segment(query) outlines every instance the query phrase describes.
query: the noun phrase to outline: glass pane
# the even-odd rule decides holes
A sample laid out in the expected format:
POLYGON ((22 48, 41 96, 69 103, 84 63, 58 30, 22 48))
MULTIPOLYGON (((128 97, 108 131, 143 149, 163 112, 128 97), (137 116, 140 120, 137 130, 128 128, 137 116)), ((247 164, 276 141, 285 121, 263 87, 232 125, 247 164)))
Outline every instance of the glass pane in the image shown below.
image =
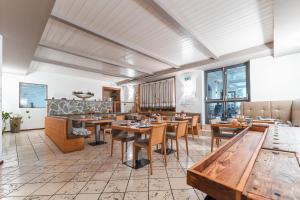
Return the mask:
POLYGON ((207 103, 207 118, 208 120, 218 118, 216 117, 221 117, 219 118, 224 119, 224 108, 223 103, 207 103))
POLYGON ((207 100, 223 99, 223 71, 221 70, 217 70, 219 71, 215 71, 209 72, 207 74, 207 100))
POLYGON ((227 118, 235 118, 236 115, 240 115, 241 113, 241 102, 227 102, 226 104, 226 108, 227 118))
POLYGON ((230 99, 240 99, 247 98, 247 94, 246 75, 246 66, 244 65, 245 66, 233 67, 235 68, 230 68, 226 70, 227 74, 227 98, 230 99))

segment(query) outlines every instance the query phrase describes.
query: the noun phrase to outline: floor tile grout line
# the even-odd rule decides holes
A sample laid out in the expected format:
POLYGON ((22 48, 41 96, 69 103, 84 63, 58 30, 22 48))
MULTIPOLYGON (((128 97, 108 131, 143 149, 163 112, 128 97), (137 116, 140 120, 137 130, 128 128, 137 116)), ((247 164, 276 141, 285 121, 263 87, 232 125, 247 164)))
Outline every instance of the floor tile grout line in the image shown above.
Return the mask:
POLYGON ((33 149, 33 151, 34 151, 36 156, 38 160, 40 160, 38 155, 31 140, 28 134, 27 133, 27 137, 33 149))
MULTIPOLYGON (((56 155, 52 148, 50 148, 50 146, 48 144, 40 134, 39 132, 39 136, 42 140, 47 146, 54 155, 56 158, 56 155)), ((45 134, 45 133, 44 132, 44 134, 45 134)))

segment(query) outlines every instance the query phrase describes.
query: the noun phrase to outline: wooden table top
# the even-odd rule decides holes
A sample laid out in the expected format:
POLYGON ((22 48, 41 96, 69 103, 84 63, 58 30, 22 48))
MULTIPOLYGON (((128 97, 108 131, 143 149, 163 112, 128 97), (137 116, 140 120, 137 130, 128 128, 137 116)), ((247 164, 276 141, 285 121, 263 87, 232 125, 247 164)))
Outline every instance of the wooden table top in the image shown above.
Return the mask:
POLYGON ((121 130, 129 132, 140 133, 146 133, 150 131, 151 129, 151 127, 147 128, 139 128, 131 126, 125 125, 121 125, 121 122, 119 121, 115 121, 114 123, 113 121, 111 128, 114 129, 121 130))
POLYGON ((102 119, 86 118, 75 118, 71 120, 83 122, 94 123, 110 123, 116 120, 108 119, 102 119))
POLYGON ((220 148, 197 163, 188 170, 187 179, 188 184, 200 190, 217 199, 231 200, 232 199, 259 199, 268 200, 275 199, 279 200, 290 199, 300 199, 300 160, 299 153, 300 149, 299 145, 300 139, 300 128, 292 127, 278 127, 278 131, 274 131, 276 125, 270 125, 270 127, 264 128, 255 126, 247 128, 236 136, 228 141, 220 148))
POLYGON ((211 124, 212 127, 216 127, 223 128, 221 127, 228 128, 247 128, 249 125, 246 123, 239 124, 225 123, 219 123, 215 124, 211 124))

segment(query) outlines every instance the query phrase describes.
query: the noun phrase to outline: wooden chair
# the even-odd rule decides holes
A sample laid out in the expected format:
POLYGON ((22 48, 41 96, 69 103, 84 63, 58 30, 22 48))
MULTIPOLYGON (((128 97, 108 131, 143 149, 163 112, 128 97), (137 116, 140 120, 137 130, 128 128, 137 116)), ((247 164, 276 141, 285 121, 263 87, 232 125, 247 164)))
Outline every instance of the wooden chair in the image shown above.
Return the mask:
POLYGON ((116 115, 116 121, 120 121, 125 120, 125 115, 116 115))
MULTIPOLYGON (((215 138, 216 140, 216 144, 218 148, 220 143, 221 139, 230 139, 235 136, 236 136, 236 133, 243 129, 239 128, 236 128, 222 127, 211 126, 211 152, 213 151, 214 143, 215 138)), ((217 124, 222 120, 218 118, 216 119, 209 120, 211 125, 216 124, 217 124)))
POLYGON ((191 131, 192 137, 194 140, 194 132, 196 131, 199 138, 199 136, 197 126, 199 118, 199 117, 198 115, 194 115, 193 117, 192 115, 192 119, 191 123, 188 123, 188 130, 191 131))
MULTIPOLYGON (((101 130, 103 131, 103 141, 105 141, 105 134, 109 133, 107 134, 111 135, 112 131, 111 126, 111 124, 107 124, 103 126, 101 126, 101 130)), ((117 115, 116 117, 116 121, 120 121, 125 120, 125 115, 117 115)), ((125 144, 127 145, 127 143, 125 144)), ((127 146, 126 147, 127 150, 127 146)))
POLYGON ((186 146, 187 156, 188 154, 188 142, 187 129, 188 121, 179 121, 177 126, 175 132, 167 132, 167 139, 171 139, 171 149, 173 145, 173 140, 177 141, 176 142, 177 159, 179 160, 179 140, 182 136, 183 137, 185 138, 186 146))
POLYGON ((134 136, 129 135, 128 132, 126 132, 118 130, 112 130, 111 133, 111 157, 113 154, 113 147, 114 141, 120 141, 121 143, 121 150, 122 164, 124 161, 124 142, 126 145, 126 153, 127 151, 127 144, 129 141, 133 141, 134 140, 134 136))
POLYGON ((153 125, 151 129, 150 137, 145 139, 140 139, 134 142, 133 145, 133 166, 134 168, 136 158, 137 158, 139 149, 143 148, 147 150, 148 158, 150 161, 150 173, 152 176, 152 146, 160 144, 163 150, 163 158, 165 166, 167 165, 166 160, 166 146, 165 141, 166 126, 168 125, 164 124, 159 124, 161 125, 153 125))

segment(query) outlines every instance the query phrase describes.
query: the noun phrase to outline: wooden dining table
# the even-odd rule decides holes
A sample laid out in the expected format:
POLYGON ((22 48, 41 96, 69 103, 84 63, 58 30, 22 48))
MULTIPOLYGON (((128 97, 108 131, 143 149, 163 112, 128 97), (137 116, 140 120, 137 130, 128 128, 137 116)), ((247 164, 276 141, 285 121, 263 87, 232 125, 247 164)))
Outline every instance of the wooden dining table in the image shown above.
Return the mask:
MULTIPOLYGON (((111 127, 113 131, 114 130, 118 130, 123 131, 134 134, 134 141, 136 141, 141 138, 142 134, 149 134, 151 130, 151 124, 149 127, 145 127, 141 128, 136 126, 131 125, 127 125, 127 121, 125 120, 123 121, 117 121, 113 122, 111 127)), ((136 156, 134 157, 138 159, 136 160, 135 161, 135 167, 133 168, 137 169, 141 168, 149 164, 150 163, 149 159, 141 158, 138 157, 138 151, 136 152, 134 152, 136 156)), ((123 163, 124 164, 128 166, 131 167, 133 166, 132 164, 133 160, 128 160, 123 163)))
POLYGON ((81 122, 83 127, 85 127, 85 124, 88 123, 93 124, 95 127, 95 142, 92 142, 88 144, 92 146, 93 146, 105 144, 104 140, 102 140, 100 139, 100 135, 101 129, 100 129, 101 124, 106 124, 111 123, 115 120, 111 119, 107 119, 91 118, 74 118, 73 121, 79 121, 81 122))

